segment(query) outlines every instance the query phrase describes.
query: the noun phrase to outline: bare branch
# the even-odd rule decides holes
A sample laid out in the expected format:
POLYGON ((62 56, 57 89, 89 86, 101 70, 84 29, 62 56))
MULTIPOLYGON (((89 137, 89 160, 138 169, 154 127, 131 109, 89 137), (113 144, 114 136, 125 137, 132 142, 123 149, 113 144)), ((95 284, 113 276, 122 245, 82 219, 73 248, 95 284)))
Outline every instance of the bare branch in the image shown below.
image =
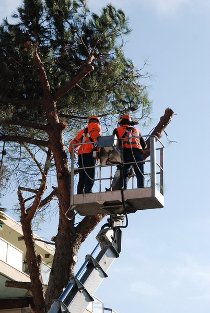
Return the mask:
POLYGON ((39 208, 43 207, 44 206, 50 202, 57 194, 57 188, 55 188, 47 197, 40 202, 39 208))
POLYGON ((41 180, 40 187, 38 190, 38 191, 32 205, 31 206, 27 211, 28 215, 28 219, 32 220, 37 210, 38 209, 41 202, 41 197, 42 197, 44 192, 46 189, 47 174, 50 167, 51 154, 51 150, 48 150, 46 159, 44 169, 41 180))
POLYGON ((42 240, 44 239, 34 238, 34 241, 37 241, 45 243, 51 245, 55 245, 55 243, 50 241, 42 240))
POLYGON ((25 204, 28 200, 29 201, 35 198, 36 196, 35 195, 30 197, 29 197, 25 199, 24 200, 25 204))
POLYGON ((39 191, 37 189, 33 189, 19 186, 19 188, 21 191, 25 191, 35 193, 35 194, 39 191))
POLYGON ((23 145, 31 157, 33 161, 34 161, 38 168, 41 174, 44 175, 43 169, 42 168, 40 164, 36 158, 35 157, 35 156, 31 151, 28 146, 24 143, 23 144, 23 145))

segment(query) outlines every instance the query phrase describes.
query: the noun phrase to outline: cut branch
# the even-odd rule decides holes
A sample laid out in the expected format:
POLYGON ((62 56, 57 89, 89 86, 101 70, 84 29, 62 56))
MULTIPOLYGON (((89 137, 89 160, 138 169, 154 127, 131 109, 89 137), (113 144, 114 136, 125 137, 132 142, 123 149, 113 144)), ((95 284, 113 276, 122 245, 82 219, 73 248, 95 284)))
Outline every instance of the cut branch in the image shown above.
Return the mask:
MULTIPOLYGON (((171 120, 174 114, 173 110, 169 108, 168 107, 165 111, 164 115, 161 117, 159 122, 154 129, 150 135, 151 138, 151 136, 155 136, 159 139, 160 139, 166 127, 167 127, 171 120)), ((147 148, 148 149, 144 150, 144 159, 146 159, 150 154, 150 138, 148 138, 146 142, 147 144, 147 148)))

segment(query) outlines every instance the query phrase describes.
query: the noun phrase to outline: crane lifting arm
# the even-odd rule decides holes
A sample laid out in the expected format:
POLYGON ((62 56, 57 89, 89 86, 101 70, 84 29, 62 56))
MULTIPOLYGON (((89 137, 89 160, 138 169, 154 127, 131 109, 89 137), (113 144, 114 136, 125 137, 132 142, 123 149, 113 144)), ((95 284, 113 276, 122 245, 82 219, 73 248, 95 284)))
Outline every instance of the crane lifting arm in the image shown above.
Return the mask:
POLYGON ((48 313, 79 313, 84 312, 89 303, 94 300, 93 296, 104 278, 108 277, 107 272, 109 268, 115 259, 118 258, 121 251, 121 227, 125 227, 123 225, 124 215, 120 215, 116 216, 110 216, 109 223, 104 225, 96 237, 98 244, 90 255, 86 255, 85 261, 79 270, 75 277, 71 278, 63 292, 60 296, 52 305, 48 313), (96 257, 93 256, 98 248, 100 248, 96 257))

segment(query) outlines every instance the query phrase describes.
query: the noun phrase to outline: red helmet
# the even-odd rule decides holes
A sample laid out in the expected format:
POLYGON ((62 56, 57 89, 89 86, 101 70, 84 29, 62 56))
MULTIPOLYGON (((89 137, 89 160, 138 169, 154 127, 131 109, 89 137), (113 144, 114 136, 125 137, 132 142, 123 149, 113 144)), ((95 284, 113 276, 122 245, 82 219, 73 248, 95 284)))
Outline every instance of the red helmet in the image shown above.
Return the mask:
POLYGON ((125 119, 131 121, 132 121, 132 119, 130 115, 128 113, 127 115, 123 115, 121 118, 121 119, 125 119))
POLYGON ((87 119, 89 119, 89 122, 93 122, 92 121, 100 123, 100 121, 99 117, 95 116, 91 116, 87 119))
POLYGON ((123 121, 128 121, 129 123, 132 122, 132 117, 128 114, 124 114, 126 115, 122 115, 119 120, 118 122, 119 124, 123 121))

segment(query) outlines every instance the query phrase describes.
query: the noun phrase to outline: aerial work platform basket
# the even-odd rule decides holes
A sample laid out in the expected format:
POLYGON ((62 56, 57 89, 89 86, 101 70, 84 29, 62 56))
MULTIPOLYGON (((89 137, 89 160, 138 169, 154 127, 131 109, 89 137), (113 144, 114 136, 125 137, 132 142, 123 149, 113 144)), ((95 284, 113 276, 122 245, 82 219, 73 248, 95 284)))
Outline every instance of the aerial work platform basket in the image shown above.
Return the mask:
POLYGON ((150 155, 144 162, 144 172, 145 188, 136 188, 136 176, 132 173, 128 183, 128 188, 125 190, 117 188, 119 177, 123 164, 120 160, 120 153, 117 149, 116 140, 113 136, 104 136, 100 138, 98 145, 100 149, 100 162, 95 166, 96 172, 96 176, 94 182, 93 193, 76 194, 76 188, 78 180, 78 175, 74 175, 80 170, 75 165, 74 152, 71 153, 71 208, 77 211, 80 215, 113 214, 120 214, 133 213, 139 210, 163 208, 164 204, 163 185, 163 176, 164 172, 163 165, 163 151, 164 147, 161 141, 154 136, 150 136, 150 155))

